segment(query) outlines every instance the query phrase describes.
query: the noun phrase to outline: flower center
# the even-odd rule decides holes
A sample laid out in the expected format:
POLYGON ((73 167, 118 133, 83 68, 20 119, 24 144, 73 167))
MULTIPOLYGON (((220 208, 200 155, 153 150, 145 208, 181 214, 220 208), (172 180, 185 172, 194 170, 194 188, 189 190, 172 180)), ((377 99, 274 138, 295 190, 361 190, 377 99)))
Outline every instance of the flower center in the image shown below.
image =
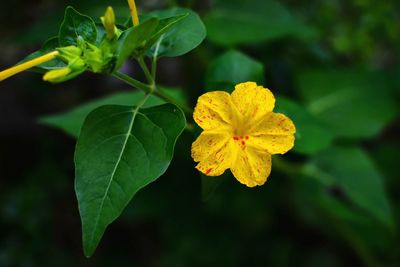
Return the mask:
POLYGON ((249 135, 235 135, 237 134, 233 135, 233 139, 240 147, 244 149, 245 145, 246 145, 246 141, 250 139, 249 135))

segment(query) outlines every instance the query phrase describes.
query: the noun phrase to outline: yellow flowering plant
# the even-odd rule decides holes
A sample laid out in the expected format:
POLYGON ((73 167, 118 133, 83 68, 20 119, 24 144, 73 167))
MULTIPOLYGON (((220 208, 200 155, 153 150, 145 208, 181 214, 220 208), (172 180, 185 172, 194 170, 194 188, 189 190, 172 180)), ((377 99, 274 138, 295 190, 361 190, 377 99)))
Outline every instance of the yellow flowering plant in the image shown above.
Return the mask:
POLYGON ((200 96, 194 111, 194 120, 204 130, 193 144, 192 149, 193 160, 200 163, 195 167, 207 176, 219 176, 227 169, 231 170, 236 179, 241 183, 251 187, 264 184, 271 171, 271 154, 284 154, 294 146, 295 127, 292 121, 285 115, 273 112, 275 99, 271 91, 253 82, 247 82, 236 85, 232 94, 222 91, 213 91, 200 96))
POLYGON ((137 191, 159 178, 166 170, 171 162, 176 141, 184 129, 193 128, 186 124, 186 117, 193 120, 204 130, 193 143, 191 154, 200 172, 208 176, 221 176, 228 168, 240 183, 250 187, 264 184, 271 172, 271 155, 287 153, 294 145, 296 127, 287 116, 274 112, 275 98, 271 91, 251 81, 238 83, 232 93, 221 91, 208 92, 199 97, 194 111, 156 83, 157 60, 162 56, 180 56, 196 48, 205 38, 205 27, 197 14, 191 10, 178 8, 146 14, 139 18, 135 1, 128 0, 132 23, 118 25, 112 7, 108 7, 98 22, 68 6, 58 35, 46 42, 42 49, 29 56, 21 63, 0 73, 0 82, 20 72, 34 68, 44 73, 43 80, 54 83, 61 83, 77 77, 85 71, 112 76, 145 93, 127 97, 128 105, 101 105, 85 114, 81 114, 82 118, 78 127, 71 129, 71 123, 67 121, 60 127, 78 137, 75 153, 75 187, 82 224, 83 246, 85 255, 89 257, 93 254, 108 225, 118 218, 137 191), (133 57, 143 71, 146 81, 140 81, 120 71, 124 63, 133 57))

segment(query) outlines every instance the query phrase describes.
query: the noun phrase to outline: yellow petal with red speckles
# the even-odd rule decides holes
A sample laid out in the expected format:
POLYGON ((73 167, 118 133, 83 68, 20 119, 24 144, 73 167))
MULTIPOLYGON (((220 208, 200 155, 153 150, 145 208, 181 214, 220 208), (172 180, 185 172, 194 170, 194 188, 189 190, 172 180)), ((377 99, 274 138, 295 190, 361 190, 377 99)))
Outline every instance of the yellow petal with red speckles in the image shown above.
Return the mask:
POLYGON ((268 153, 248 146, 244 149, 239 151, 236 159, 231 169, 233 175, 240 183, 244 184, 249 187, 253 187, 259 185, 263 185, 266 181, 271 171, 271 155, 268 153))
POLYGON ((270 112, 267 115, 260 119, 256 123, 252 124, 249 130, 249 134, 257 136, 258 135, 291 135, 295 134, 296 130, 293 121, 283 114, 270 112))
POLYGON ((246 120, 247 121, 257 121, 268 113, 272 111, 274 107, 275 103, 275 99, 273 95, 270 90, 262 87, 253 82, 247 82, 236 85, 234 90, 231 95, 232 101, 236 107, 246 120))
POLYGON ((289 118, 282 114, 276 113, 271 112, 257 123, 252 126, 250 130, 249 140, 247 141, 247 145, 251 146, 257 149, 266 151, 272 154, 283 154, 293 148, 295 139, 294 135, 296 130, 294 124, 289 118))
POLYGON ((259 150, 269 152, 267 153, 274 154, 283 154, 290 150, 294 145, 294 139, 295 141, 294 135, 262 135, 260 136, 255 136, 257 137, 250 136, 248 141, 247 139, 246 144, 246 145, 259 150))
POLYGON ((195 161, 200 163, 195 167, 200 171, 205 174, 209 176, 216 176, 220 175, 227 169, 231 166, 236 155, 237 148, 233 142, 231 136, 223 133, 219 132, 204 131, 197 139, 192 146, 192 156, 195 161))
POLYGON ((232 102, 230 96, 227 92, 219 91, 214 91, 202 95, 199 98, 193 114, 194 119, 201 128, 205 130, 210 130, 223 127, 224 128, 229 128, 233 124, 235 119, 233 109, 232 102))

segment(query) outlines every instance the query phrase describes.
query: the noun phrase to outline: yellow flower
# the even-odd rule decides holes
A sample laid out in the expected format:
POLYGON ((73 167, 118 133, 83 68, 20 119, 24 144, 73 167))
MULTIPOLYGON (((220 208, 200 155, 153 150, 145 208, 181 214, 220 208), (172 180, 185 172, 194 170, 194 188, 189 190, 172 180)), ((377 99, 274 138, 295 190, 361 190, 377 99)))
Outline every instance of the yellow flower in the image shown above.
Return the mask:
POLYGON ((271 171, 271 154, 284 154, 292 148, 294 143, 295 126, 289 118, 282 114, 272 112, 274 108, 275 99, 271 91, 260 86, 253 82, 247 82, 236 85, 235 89, 231 94, 221 91, 208 92, 199 97, 194 113, 194 120, 204 130, 192 145, 192 156, 195 162, 199 162, 196 168, 207 176, 220 176, 226 169, 230 169, 232 173, 239 182, 250 187, 264 184, 271 171))

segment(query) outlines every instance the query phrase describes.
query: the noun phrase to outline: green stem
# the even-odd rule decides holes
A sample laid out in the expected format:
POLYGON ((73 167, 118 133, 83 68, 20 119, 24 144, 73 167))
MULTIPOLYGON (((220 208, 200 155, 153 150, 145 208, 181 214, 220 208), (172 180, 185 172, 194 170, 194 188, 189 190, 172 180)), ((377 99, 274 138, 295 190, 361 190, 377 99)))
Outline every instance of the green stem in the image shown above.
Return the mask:
POLYGON ((155 81, 146 64, 143 57, 139 57, 137 60, 145 75, 147 80, 151 87, 154 87, 155 85, 155 81))
POLYGON ((152 65, 151 74, 154 81, 156 80, 156 74, 157 66, 158 54, 160 46, 161 43, 164 37, 164 33, 163 35, 161 35, 156 45, 156 46, 152 60, 152 65))
POLYGON ((117 71, 113 73, 113 76, 128 84, 133 87, 141 90, 145 92, 146 93, 151 93, 152 91, 151 87, 139 81, 134 79, 127 75, 121 72, 117 71))
POLYGON ((160 98, 181 108, 188 117, 191 117, 193 113, 193 110, 189 107, 185 105, 179 103, 174 99, 170 97, 156 88, 155 89, 153 93, 154 95, 159 97, 160 98))
POLYGON ((134 79, 127 75, 118 71, 113 73, 113 76, 128 84, 133 87, 144 91, 145 93, 152 94, 167 102, 168 102, 180 107, 185 113, 189 117, 193 115, 193 110, 185 105, 182 105, 178 103, 172 98, 160 91, 155 86, 153 87, 152 87, 134 79))
POLYGON ((155 80, 155 75, 155 71, 150 72, 145 62, 144 61, 143 56, 138 59, 139 64, 141 67, 147 78, 149 83, 150 83, 151 93, 168 102, 180 107, 185 113, 186 115, 190 116, 193 114, 193 110, 185 105, 182 105, 178 103, 172 98, 162 92, 157 88, 155 80))

